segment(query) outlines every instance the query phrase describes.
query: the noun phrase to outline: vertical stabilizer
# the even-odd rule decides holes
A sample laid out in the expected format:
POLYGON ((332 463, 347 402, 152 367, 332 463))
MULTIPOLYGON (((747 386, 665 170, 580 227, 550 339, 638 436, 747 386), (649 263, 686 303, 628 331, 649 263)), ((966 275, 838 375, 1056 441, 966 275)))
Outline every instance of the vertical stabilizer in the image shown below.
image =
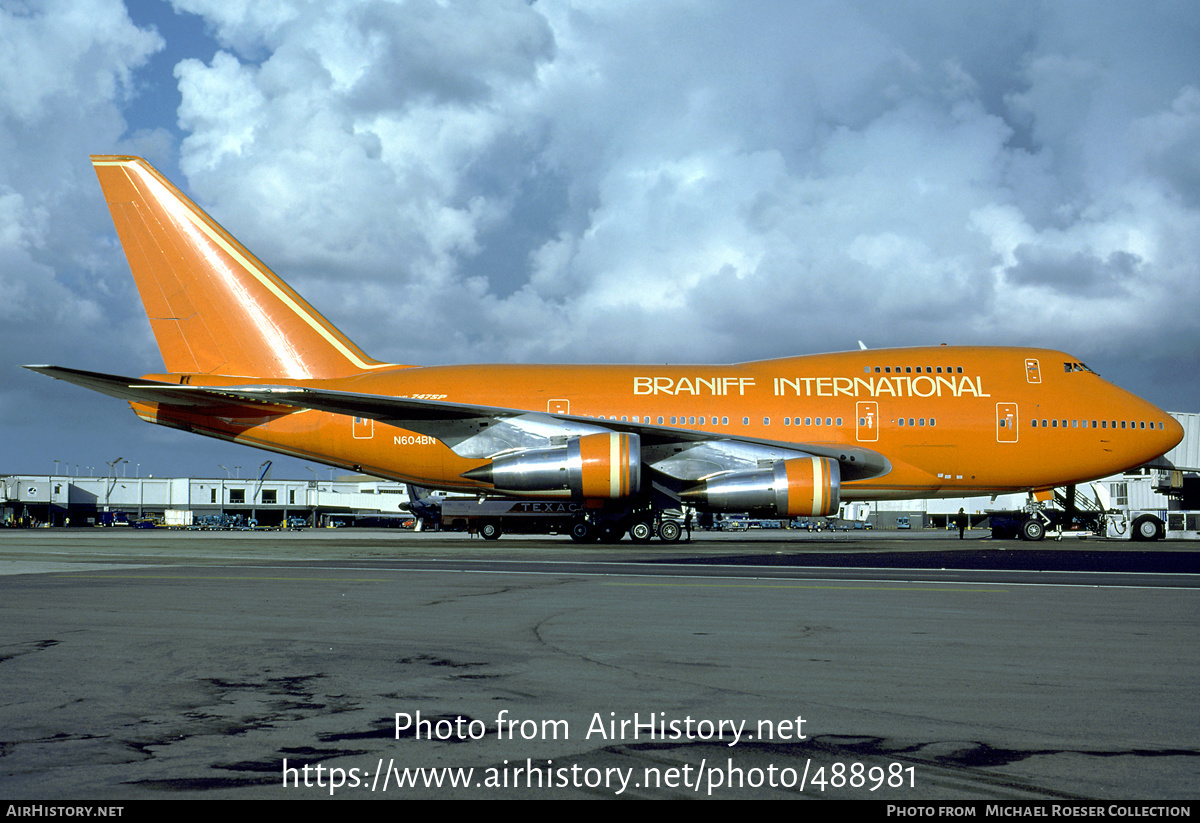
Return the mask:
POLYGON ((236 375, 254 378, 324 378, 346 376, 386 366, 371 359, 194 203, 140 157, 92 156, 92 160, 168 372, 236 375))

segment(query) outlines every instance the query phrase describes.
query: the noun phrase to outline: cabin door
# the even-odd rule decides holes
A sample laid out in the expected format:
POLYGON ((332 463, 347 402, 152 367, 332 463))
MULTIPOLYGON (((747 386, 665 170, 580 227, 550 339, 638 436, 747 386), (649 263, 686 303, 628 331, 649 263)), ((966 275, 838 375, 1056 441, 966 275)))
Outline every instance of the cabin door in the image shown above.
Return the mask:
POLYGON ((356 417, 353 420, 352 435, 354 439, 369 439, 373 437, 373 428, 374 420, 371 418, 356 417))
POLYGON ((1018 442, 1018 416, 1016 402, 996 403, 997 415, 997 442, 1018 442))
POLYGON ((860 442, 878 442, 879 417, 877 401, 859 401, 856 407, 857 414, 856 439, 860 442))

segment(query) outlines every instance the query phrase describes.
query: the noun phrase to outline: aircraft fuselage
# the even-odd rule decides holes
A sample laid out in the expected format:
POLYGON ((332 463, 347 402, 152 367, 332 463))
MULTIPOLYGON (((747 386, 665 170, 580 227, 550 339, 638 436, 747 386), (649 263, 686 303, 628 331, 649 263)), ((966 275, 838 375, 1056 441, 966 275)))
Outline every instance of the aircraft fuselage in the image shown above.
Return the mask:
MULTIPOLYGON (((1068 354, 1041 349, 942 346, 821 354, 722 366, 530 365, 486 365, 389 368, 355 376, 317 381, 272 380, 277 385, 319 385, 328 390, 514 409, 711 433, 713 438, 752 439, 803 448, 803 444, 856 445, 886 454, 892 470, 883 477, 843 482, 843 500, 966 495, 1050 488, 1110 475, 1158 456, 1179 441, 1178 423, 1160 409, 1101 379, 1068 354)), ((372 420, 311 410, 260 418, 215 419, 141 405, 138 412, 147 419, 290 454, 360 469, 368 473, 437 487, 474 490, 487 487, 460 477, 481 461, 460 456, 434 437, 372 420)), ((246 379, 197 375, 147 375, 147 379, 203 385, 243 385, 246 379)))

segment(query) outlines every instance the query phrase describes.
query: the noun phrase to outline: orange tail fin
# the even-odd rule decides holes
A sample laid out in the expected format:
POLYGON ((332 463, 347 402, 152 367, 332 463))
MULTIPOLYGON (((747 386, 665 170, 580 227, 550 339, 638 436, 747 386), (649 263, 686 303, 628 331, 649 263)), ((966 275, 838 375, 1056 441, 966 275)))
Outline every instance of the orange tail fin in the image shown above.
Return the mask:
POLYGON ((371 359, 202 210, 142 158, 118 156, 92 156, 93 163, 166 366, 169 372, 235 375, 253 378, 325 378, 346 376, 387 366, 371 359))

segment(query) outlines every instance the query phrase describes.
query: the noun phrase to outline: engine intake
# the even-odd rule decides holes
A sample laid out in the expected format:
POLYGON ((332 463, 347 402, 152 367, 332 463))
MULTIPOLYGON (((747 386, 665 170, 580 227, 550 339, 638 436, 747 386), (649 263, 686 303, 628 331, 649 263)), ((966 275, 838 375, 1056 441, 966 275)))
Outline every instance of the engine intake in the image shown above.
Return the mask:
POLYGON ((641 471, 640 438, 637 434, 606 432, 571 438, 565 445, 542 449, 531 449, 495 457, 491 463, 466 472, 462 477, 492 483, 496 491, 596 499, 617 499, 637 494, 640 490, 641 471))
POLYGON ((824 457, 805 457, 776 462, 771 468, 737 472, 713 477, 681 493, 681 499, 711 510, 722 511, 770 511, 781 517, 830 515, 838 510, 840 491, 840 466, 836 460, 824 457))

